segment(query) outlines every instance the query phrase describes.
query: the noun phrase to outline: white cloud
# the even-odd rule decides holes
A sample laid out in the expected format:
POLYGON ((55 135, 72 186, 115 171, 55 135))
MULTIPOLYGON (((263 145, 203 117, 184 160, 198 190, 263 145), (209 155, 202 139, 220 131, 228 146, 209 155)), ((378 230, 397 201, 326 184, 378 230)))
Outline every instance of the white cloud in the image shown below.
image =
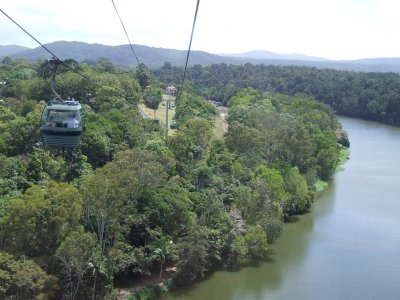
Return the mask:
MULTIPOLYGON (((394 0, 253 0, 201 0, 192 48, 214 53, 235 53, 258 49, 282 53, 299 53, 336 59, 348 59, 369 57, 400 56, 400 44, 396 39, 400 21, 400 13, 399 4, 394 0)), ((59 40, 74 40, 112 45, 126 44, 127 40, 112 4, 111 0, 54 0, 2 0, 1 8, 43 43, 59 40)), ((114 0, 127 30, 132 43, 158 47, 187 50, 197 0, 114 0)), ((0 44, 18 44, 36 47, 36 43, 0 13, 0 44)))

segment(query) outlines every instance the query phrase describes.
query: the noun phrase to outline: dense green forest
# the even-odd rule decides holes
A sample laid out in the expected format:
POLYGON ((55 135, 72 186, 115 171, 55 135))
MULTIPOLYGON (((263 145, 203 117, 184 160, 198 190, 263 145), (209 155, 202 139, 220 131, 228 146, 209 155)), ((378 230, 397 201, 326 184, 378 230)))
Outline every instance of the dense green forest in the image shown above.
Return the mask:
MULTIPOLYGON (((201 94, 205 97, 229 105, 231 97, 243 88, 252 87, 258 90, 293 95, 301 93, 311 96, 323 102, 329 106, 337 113, 342 115, 376 121, 392 125, 400 125, 400 74, 394 73, 374 73, 343 71, 328 69, 319 69, 314 67, 258 65, 248 63, 243 65, 216 64, 209 66, 196 65, 188 69, 187 77, 201 94)), ((182 68, 165 63, 163 67, 154 71, 154 75, 160 80, 166 82, 175 82, 181 77, 182 68)))
MULTIPOLYGON (((154 273, 162 279, 167 266, 175 270, 172 279, 139 296, 132 295, 131 299, 161 294, 171 286, 188 285, 219 268, 236 268, 252 261, 266 259, 270 254, 268 245, 278 237, 286 220, 309 209, 315 197, 317 180, 330 180, 339 161, 339 151, 349 142, 335 134, 341 127, 330 108, 304 94, 292 96, 265 91, 265 86, 257 86, 255 78, 243 78, 241 84, 231 83, 225 86, 231 67, 213 66, 215 73, 200 84, 193 78, 204 76, 206 68, 196 67, 190 70, 194 86, 186 85, 179 89, 176 104, 176 117, 179 127, 176 133, 165 138, 160 124, 141 117, 137 108, 140 101, 152 103, 169 84, 180 84, 180 78, 167 78, 164 66, 162 80, 156 81, 143 64, 134 71, 121 70, 104 58, 94 65, 79 64, 67 59, 57 75, 56 88, 63 98, 71 97, 80 100, 85 109, 86 127, 80 147, 72 150, 45 147, 39 129, 44 103, 52 98, 49 64, 45 61, 32 63, 25 60, 4 58, 0 65, 1 97, 0 108, 0 299, 116 299, 118 286, 128 280, 134 282, 145 274, 154 273), (223 139, 217 139, 213 134, 214 119, 217 113, 215 108, 204 96, 208 89, 212 98, 229 102, 228 131, 223 139), (230 94, 217 97, 216 91, 230 94)), ((243 66, 247 69, 258 68, 254 66, 243 66)), ((275 80, 281 80, 277 73, 275 80)))

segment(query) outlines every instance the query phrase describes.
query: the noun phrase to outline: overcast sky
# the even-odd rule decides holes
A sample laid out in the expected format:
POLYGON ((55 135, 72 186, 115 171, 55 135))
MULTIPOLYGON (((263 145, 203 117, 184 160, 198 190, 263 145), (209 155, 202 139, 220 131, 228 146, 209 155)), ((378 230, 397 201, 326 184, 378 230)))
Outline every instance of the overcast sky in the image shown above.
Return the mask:
MULTIPOLYGON (((348 59, 386 57, 400 57, 400 0, 201 0, 191 50, 200 50, 212 53, 240 53, 252 50, 265 50, 277 53, 298 53, 332 59, 348 59)), ((117 15, 110 0, 0 0, 0 8, 16 21, 42 43, 48 43, 60 40, 116 45, 127 44, 128 42, 117 15)), ((197 0, 114 0, 133 44, 184 50, 188 48, 190 36, 197 0)), ((0 12, 0 45, 17 44, 33 48, 39 45, 0 12)))

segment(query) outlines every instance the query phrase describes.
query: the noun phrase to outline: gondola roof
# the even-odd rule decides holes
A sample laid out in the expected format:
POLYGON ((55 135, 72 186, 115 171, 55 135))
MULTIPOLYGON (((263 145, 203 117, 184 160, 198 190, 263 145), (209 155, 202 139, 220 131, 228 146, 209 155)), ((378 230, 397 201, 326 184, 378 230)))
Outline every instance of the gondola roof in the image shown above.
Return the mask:
POLYGON ((60 101, 52 100, 47 103, 47 109, 62 110, 69 110, 74 111, 78 110, 82 108, 80 103, 78 101, 72 100, 60 101))

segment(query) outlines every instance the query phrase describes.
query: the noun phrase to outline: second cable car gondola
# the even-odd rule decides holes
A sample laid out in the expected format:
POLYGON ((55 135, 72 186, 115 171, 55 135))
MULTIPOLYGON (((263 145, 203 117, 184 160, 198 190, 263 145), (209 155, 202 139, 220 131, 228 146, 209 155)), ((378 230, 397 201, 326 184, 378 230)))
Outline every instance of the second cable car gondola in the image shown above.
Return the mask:
POLYGON ((42 122, 41 131, 46 145, 52 147, 74 148, 79 146, 84 127, 84 115, 83 110, 79 102, 71 100, 63 101, 59 101, 51 100, 46 106, 42 115, 42 122))

